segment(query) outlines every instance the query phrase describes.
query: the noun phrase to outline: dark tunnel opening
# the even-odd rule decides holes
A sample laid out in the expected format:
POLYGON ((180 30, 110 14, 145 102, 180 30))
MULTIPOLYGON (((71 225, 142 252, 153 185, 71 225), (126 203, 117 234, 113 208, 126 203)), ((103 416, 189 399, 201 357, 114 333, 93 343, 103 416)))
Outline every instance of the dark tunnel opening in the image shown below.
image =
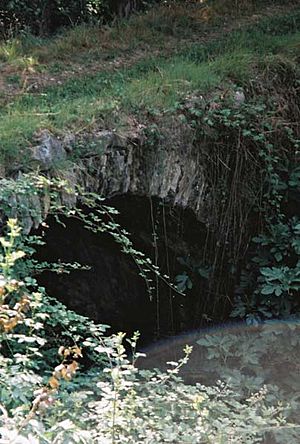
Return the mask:
MULTIPOLYGON (((209 297, 207 279, 194 272, 192 288, 186 288, 186 295, 179 294, 159 278, 153 282, 155 287, 151 301, 147 290, 145 280, 139 275, 139 271, 131 256, 123 253, 119 244, 107 233, 96 234, 86 229, 80 220, 62 217, 63 224, 58 223, 53 216, 47 219, 48 228, 44 230, 45 245, 39 248, 36 256, 39 261, 72 263, 76 262, 89 266, 90 270, 75 270, 66 275, 45 271, 38 278, 39 284, 45 287, 48 294, 55 297, 69 308, 98 322, 111 326, 110 332, 123 331, 129 335, 138 330, 141 334, 141 343, 146 344, 156 339, 176 334, 183 331, 206 326, 210 323, 223 321, 228 315, 228 307, 218 306, 209 297)), ((120 212, 114 217, 115 221, 128 231, 135 248, 143 253, 159 266, 162 275, 168 274, 173 282, 177 275, 193 274, 188 265, 192 257, 195 262, 200 261, 206 244, 207 231, 204 225, 198 221, 192 212, 168 205, 157 199, 127 195, 123 195, 105 201, 106 205, 112 206, 120 212)))

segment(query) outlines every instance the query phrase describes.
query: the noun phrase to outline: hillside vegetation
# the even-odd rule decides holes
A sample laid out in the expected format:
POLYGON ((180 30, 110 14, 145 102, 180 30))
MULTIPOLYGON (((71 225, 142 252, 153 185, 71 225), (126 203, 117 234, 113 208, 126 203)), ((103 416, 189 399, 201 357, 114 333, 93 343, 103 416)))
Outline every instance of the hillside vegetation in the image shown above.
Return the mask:
POLYGON ((2 163, 9 170, 15 163, 26 168, 27 150, 36 132, 43 127, 59 134, 69 131, 81 132, 99 127, 113 128, 122 132, 131 118, 144 125, 151 122, 151 115, 180 112, 180 106, 192 96, 204 96, 208 103, 215 100, 214 95, 230 97, 230 91, 235 91, 237 87, 245 87, 248 100, 253 98, 253 78, 262 81, 280 66, 280 72, 295 69, 299 55, 299 31, 300 11, 293 4, 269 7, 249 16, 234 18, 230 15, 214 15, 214 9, 198 4, 175 4, 156 6, 145 14, 137 15, 128 20, 112 27, 83 25, 63 32, 54 37, 43 39, 24 34, 2 43, 0 48, 1 74, 0 88, 1 112, 0 118, 2 163))

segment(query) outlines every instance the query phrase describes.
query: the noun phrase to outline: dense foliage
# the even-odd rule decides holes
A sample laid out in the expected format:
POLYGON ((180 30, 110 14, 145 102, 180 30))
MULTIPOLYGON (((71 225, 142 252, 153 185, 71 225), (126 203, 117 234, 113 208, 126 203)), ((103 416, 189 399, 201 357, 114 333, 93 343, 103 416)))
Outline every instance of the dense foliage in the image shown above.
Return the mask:
MULTIPOLYGON (((60 443, 77 442, 122 443, 126 442, 147 443, 169 442, 174 443, 232 443, 260 443, 266 433, 285 424, 282 407, 269 401, 264 390, 244 397, 223 383, 211 388, 197 384, 193 386, 185 385, 176 375, 186 362, 192 349, 186 348, 186 357, 177 363, 170 362, 170 369, 166 373, 138 370, 134 363, 139 355, 136 351, 137 335, 128 341, 132 349, 131 361, 126 357, 122 334, 104 338, 101 326, 96 327, 90 322, 63 309, 61 313, 61 328, 67 330, 73 340, 73 345, 67 345, 61 336, 58 352, 61 361, 45 364, 45 353, 51 356, 51 346, 47 349, 47 341, 51 340, 51 333, 44 334, 44 329, 53 322, 47 313, 47 303, 44 299, 43 289, 36 288, 36 282, 29 274, 32 266, 26 257, 26 246, 22 244, 16 220, 9 219, 7 236, 1 238, 1 279, 0 283, 1 297, 0 337, 1 353, 0 369, 1 377, 0 434, 3 442, 30 443, 60 443), (91 370, 78 376, 79 365, 78 361, 82 356, 82 347, 93 350, 100 358, 96 359, 91 370), (87 321, 85 331, 88 335, 80 346, 80 325, 87 321), (68 325, 69 316, 73 317, 72 325, 68 325)), ((56 312, 62 308, 53 306, 56 312)))
POLYGON ((102 24, 111 20, 116 17, 120 18, 127 17, 130 13, 148 3, 136 0, 63 0, 33 0, 10 0, 4 5, 0 5, 0 36, 8 37, 23 32, 28 32, 42 36, 48 35, 63 27, 73 27, 76 25, 84 23, 93 23, 102 24))
POLYGON ((62 26, 69 25, 74 25, 84 21, 91 20, 102 17, 104 5, 101 0, 88 0, 80 1, 76 0, 68 1, 61 0, 49 1, 45 1, 37 0, 33 1, 19 0, 12 0, 1 6, 0 11, 0 23, 3 34, 12 31, 26 30, 43 35, 48 33, 62 26))
MULTIPOLYGON (((297 66, 285 65, 284 61, 278 60, 283 71, 277 73, 276 86, 282 93, 281 100, 286 104, 282 114, 276 103, 278 99, 275 94, 272 101, 267 97, 252 96, 248 82, 236 92, 245 98, 245 93, 249 94, 248 103, 233 101, 237 99, 215 95, 208 108, 196 101, 182 106, 184 117, 194 126, 197 136, 205 140, 206 167, 204 173, 211 188, 208 240, 209 248, 197 258, 179 258, 184 272, 177 277, 179 289, 189 291, 196 285, 202 284, 205 290, 216 295, 226 292, 230 299, 235 292, 232 316, 245 319, 250 323, 256 323, 271 318, 286 318, 299 315, 300 270, 299 265, 299 210, 298 206, 300 194, 299 181, 299 128, 287 120, 297 121, 299 117, 299 106, 297 93, 298 75, 297 66), (290 86, 286 94, 282 92, 286 85, 290 86)), ((274 88, 267 78, 266 87, 274 88)))
MULTIPOLYGON (((93 22, 99 24, 106 22, 117 16, 120 18, 128 18, 129 14, 135 11, 143 9, 146 5, 163 3, 164 9, 170 9, 178 7, 178 2, 171 0, 163 2, 152 0, 75 0, 69 1, 65 0, 10 0, 0 7, 0 35, 8 36, 23 31, 29 31, 35 34, 46 35, 51 33, 64 26, 73 26, 82 23, 93 22)), ((254 11, 256 7, 261 5, 261 1, 235 0, 205 0, 202 6, 205 16, 210 18, 216 15, 221 16, 224 14, 239 14, 254 11)), ((185 6, 185 2, 182 1, 182 15, 186 15, 185 6)), ((262 3, 267 4, 276 2, 276 0, 266 0, 262 3)), ((182 22, 184 23, 186 18, 182 16, 182 22)))

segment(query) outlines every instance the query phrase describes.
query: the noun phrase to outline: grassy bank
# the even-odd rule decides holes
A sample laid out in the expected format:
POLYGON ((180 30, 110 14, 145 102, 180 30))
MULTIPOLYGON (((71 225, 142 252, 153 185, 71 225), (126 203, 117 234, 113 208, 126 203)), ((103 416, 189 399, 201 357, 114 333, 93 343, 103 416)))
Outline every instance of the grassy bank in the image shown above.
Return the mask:
POLYGON ((227 26, 223 26, 212 20, 211 29, 208 22, 200 21, 191 34, 192 11, 189 11, 173 24, 173 33, 166 27, 155 27, 147 15, 135 17, 127 23, 105 31, 86 26, 73 29, 51 40, 43 40, 30 37, 3 43, 0 49, 0 57, 3 67, 0 121, 1 147, 0 158, 3 165, 26 164, 26 152, 35 132, 42 128, 47 128, 56 133, 68 130, 78 132, 94 126, 119 128, 125 125, 126 116, 136 114, 140 118, 147 113, 163 113, 176 110, 177 105, 189 95, 206 95, 218 88, 225 90, 246 87, 248 81, 261 75, 273 65, 292 65, 296 70, 300 51, 300 8, 276 16, 256 18, 253 24, 249 18, 243 26, 238 25, 228 33, 227 26), (181 29, 181 33, 174 32, 175 28, 181 29), (137 51, 138 47, 144 47, 142 52, 137 51))

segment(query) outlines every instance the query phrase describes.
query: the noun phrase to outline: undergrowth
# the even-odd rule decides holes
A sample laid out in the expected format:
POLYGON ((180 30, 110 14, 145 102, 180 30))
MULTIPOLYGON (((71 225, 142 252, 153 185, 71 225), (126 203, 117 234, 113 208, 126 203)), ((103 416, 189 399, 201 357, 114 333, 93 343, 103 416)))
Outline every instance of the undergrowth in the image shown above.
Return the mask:
POLYGON ((33 250, 26 253, 20 237, 21 231, 15 219, 8 219, 6 236, 0 238, 0 299, 0 343, 2 350, 0 361, 1 387, 0 422, 0 438, 6 442, 18 442, 34 444, 74 442, 83 443, 122 443, 126 442, 149 443, 155 442, 188 443, 201 442, 209 444, 236 443, 260 443, 267 432, 285 427, 284 408, 274 398, 268 399, 265 388, 245 398, 231 389, 229 384, 218 383, 215 387, 208 387, 198 384, 191 386, 185 385, 177 375, 182 366, 186 364, 192 349, 187 347, 183 358, 177 362, 170 362, 168 372, 137 370, 136 359, 141 355, 135 351, 138 334, 128 341, 132 349, 132 359, 127 357, 123 343, 124 333, 104 338, 101 326, 95 327, 90 321, 85 327, 85 333, 89 335, 81 345, 100 357, 95 359, 93 368, 87 372, 79 373, 82 348, 78 345, 83 317, 73 317, 72 324, 66 322, 73 313, 64 309, 60 314, 64 327, 74 342, 72 346, 65 342, 66 337, 59 337, 58 361, 52 353, 55 347, 45 350, 45 346, 51 338, 51 334, 45 334, 45 325, 52 322, 47 311, 49 301, 44 299, 44 290, 37 288, 29 261, 33 250), (45 369, 45 359, 48 365, 45 369))

